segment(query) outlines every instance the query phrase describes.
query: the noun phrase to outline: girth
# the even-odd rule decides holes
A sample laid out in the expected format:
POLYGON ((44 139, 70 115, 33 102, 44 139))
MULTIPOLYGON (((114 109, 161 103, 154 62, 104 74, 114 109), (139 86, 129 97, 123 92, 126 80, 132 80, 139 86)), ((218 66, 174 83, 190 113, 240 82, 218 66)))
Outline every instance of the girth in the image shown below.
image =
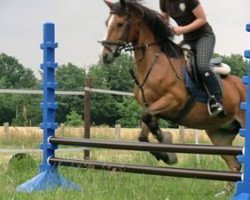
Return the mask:
POLYGON ((185 118, 190 111, 193 107, 194 105, 198 100, 199 99, 195 96, 190 96, 190 97, 183 108, 181 110, 178 116, 174 118, 170 119, 173 122, 177 124, 180 124, 185 118))

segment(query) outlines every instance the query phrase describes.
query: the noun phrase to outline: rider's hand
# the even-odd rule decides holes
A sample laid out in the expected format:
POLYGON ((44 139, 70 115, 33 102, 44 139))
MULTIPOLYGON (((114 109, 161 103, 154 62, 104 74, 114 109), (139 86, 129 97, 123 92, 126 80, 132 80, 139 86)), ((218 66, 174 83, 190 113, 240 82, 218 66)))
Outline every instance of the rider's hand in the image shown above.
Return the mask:
POLYGON ((184 27, 180 26, 175 26, 177 27, 173 27, 173 31, 176 35, 180 36, 178 35, 181 35, 185 33, 185 31, 184 27))

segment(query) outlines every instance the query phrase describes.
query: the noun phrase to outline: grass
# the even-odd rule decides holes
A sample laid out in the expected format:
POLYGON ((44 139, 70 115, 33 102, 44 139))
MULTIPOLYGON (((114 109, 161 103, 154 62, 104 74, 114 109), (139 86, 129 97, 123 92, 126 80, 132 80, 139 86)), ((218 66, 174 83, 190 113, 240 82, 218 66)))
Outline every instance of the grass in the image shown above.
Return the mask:
MULTIPOLYGON (((72 191, 61 189, 60 188, 53 191, 39 192, 35 192, 31 194, 22 193, 18 193, 14 190, 18 185, 28 180, 37 175, 37 171, 40 160, 40 156, 29 158, 9 164, 8 162, 0 164, 0 193, 1 199, 8 200, 16 199, 25 200, 43 200, 41 199, 52 200, 62 199, 69 200, 73 199, 100 200, 187 200, 198 200, 203 199, 210 200, 214 200, 214 195, 222 190, 226 184, 225 182, 178 178, 166 177, 150 175, 130 174, 119 172, 96 171, 91 169, 80 169, 64 167, 59 167, 59 172, 69 180, 78 184, 82 189, 82 191, 72 191)), ((110 162, 134 164, 144 164, 154 166, 165 166, 164 163, 156 161, 149 153, 137 152, 132 152, 128 154, 126 151, 108 150, 92 150, 91 155, 92 159, 105 160, 110 162)), ((224 163, 218 156, 201 156, 200 168, 205 169, 213 169, 226 170, 224 163)), ((198 168, 193 155, 179 154, 179 163, 173 167, 181 167, 198 168)), ((82 159, 82 153, 59 153, 58 156, 67 158, 82 159)), ((231 197, 222 197, 217 200, 226 200, 231 199, 231 197)))
MULTIPOLYGON (((82 191, 72 191, 59 188, 52 191, 47 191, 35 192, 31 194, 23 193, 17 193, 15 189, 20 184, 30 179, 38 174, 38 167, 41 161, 41 155, 34 154, 31 156, 17 162, 9 162, 12 154, 0 154, 0 199, 3 200, 53 200, 61 199, 68 200, 138 200, 198 200, 203 199, 210 200, 214 200, 216 193, 221 192, 226 185, 227 182, 192 179, 167 177, 150 175, 132 174, 119 172, 97 171, 89 169, 80 169, 64 167, 59 168, 59 173, 69 180, 78 184, 82 189, 82 191)), ((141 164, 152 166, 165 166, 164 162, 157 162, 148 152, 121 151, 115 150, 91 149, 91 159, 100 161, 104 161, 116 163, 141 164)), ((227 168, 219 156, 200 155, 200 163, 196 162, 196 155, 178 154, 179 162, 172 167, 179 167, 218 170, 227 170, 227 168)), ((38 147, 41 142, 40 134, 29 134, 25 136, 19 133, 10 140, 4 142, 4 137, 0 138, 0 146, 10 148, 21 148, 19 147, 31 148, 38 147)), ((93 138, 110 139, 114 139, 113 131, 108 128, 102 127, 101 132, 103 134, 98 134, 98 130, 93 130, 93 138)), ((80 152, 57 152, 56 155, 63 158, 82 159, 84 153, 80 152)), ((121 140, 131 140, 136 139, 138 130, 132 130, 128 137, 125 137, 126 134, 121 134, 121 140)), ((58 135, 72 137, 81 137, 80 133, 68 132, 66 136, 64 132, 63 135, 59 130, 58 135)), ((232 196, 221 197, 216 199, 221 200, 229 200, 232 196)), ((192 143, 192 137, 185 140, 192 143)), ((203 137, 201 141, 208 142, 203 137)), ((175 138, 175 141, 179 140, 175 138)))

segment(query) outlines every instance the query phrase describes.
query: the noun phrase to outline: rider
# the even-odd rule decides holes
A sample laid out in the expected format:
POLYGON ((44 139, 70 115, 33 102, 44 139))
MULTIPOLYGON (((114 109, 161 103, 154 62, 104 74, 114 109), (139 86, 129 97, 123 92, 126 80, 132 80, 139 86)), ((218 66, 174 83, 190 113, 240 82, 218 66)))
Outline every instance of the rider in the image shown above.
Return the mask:
POLYGON ((210 98, 208 103, 210 108, 210 116, 215 116, 220 114, 224 112, 221 100, 222 93, 219 82, 209 65, 210 61, 212 57, 215 44, 215 35, 210 25, 207 21, 205 13, 199 1, 200 0, 160 0, 160 8, 162 12, 163 17, 169 22, 169 17, 173 18, 179 26, 173 27, 173 30, 176 35, 184 35, 184 43, 189 44, 191 48, 195 51, 197 58, 197 64, 199 75, 205 87, 210 98))

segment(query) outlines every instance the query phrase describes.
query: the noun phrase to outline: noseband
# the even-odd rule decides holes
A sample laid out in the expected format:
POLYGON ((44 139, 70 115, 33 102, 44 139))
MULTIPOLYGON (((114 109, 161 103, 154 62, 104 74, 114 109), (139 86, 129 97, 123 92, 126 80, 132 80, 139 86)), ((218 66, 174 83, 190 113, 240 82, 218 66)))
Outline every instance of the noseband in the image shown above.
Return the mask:
POLYGON ((101 45, 105 47, 108 51, 113 52, 112 49, 108 46, 112 45, 113 46, 117 46, 117 47, 114 53, 113 53, 114 57, 116 57, 120 56, 121 51, 125 49, 130 46, 130 44, 126 42, 112 41, 106 40, 102 40, 104 41, 97 41, 102 44, 101 45))
MULTIPOLYGON (((122 50, 128 51, 130 50, 132 46, 131 43, 128 42, 130 29, 131 29, 131 18, 130 14, 123 14, 127 16, 127 19, 124 25, 123 30, 124 28, 123 34, 120 41, 115 41, 107 40, 99 41, 102 45, 103 46, 111 52, 112 52, 112 49, 108 46, 110 45, 117 46, 116 51, 112 54, 114 54, 114 57, 119 57, 122 50)), ((110 14, 118 14, 117 12, 111 11, 110 14)))
MULTIPOLYGON (((138 46, 134 46, 131 42, 127 41, 129 40, 129 35, 131 27, 131 15, 129 14, 123 14, 127 16, 127 19, 124 25, 124 31, 120 41, 105 40, 99 41, 98 42, 107 49, 111 52, 112 52, 112 49, 109 47, 110 45, 117 46, 116 50, 113 54, 115 58, 116 57, 120 56, 122 50, 131 52, 135 50, 145 50, 149 47, 160 43, 159 41, 157 42, 152 42, 138 46)), ((110 14, 118 14, 120 13, 112 12, 111 10, 110 14)))

